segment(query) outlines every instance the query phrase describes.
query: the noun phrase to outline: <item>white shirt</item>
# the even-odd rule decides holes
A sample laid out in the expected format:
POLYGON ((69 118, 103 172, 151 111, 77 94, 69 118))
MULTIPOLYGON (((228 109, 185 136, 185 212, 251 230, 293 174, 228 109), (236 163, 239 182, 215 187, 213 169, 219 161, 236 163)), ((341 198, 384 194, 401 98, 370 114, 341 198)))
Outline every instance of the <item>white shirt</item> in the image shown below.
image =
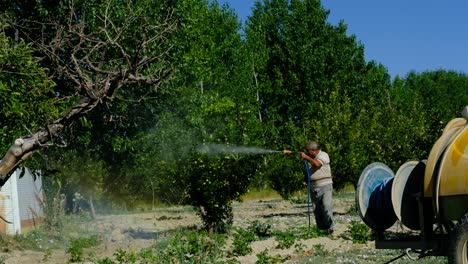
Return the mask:
POLYGON ((311 185, 315 187, 323 186, 332 183, 332 178, 329 155, 325 152, 320 150, 316 156, 315 159, 320 162, 321 166, 322 165, 319 169, 314 166, 309 162, 310 175, 311 179, 311 185))

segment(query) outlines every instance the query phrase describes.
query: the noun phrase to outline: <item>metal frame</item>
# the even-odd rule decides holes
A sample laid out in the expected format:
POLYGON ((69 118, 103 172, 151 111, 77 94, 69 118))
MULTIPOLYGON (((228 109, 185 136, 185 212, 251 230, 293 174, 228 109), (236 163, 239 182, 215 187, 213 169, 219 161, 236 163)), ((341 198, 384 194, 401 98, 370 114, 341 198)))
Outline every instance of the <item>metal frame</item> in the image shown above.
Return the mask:
POLYGON ((407 249, 407 248, 423 250, 429 250, 433 251, 433 255, 445 255, 447 243, 448 243, 448 235, 443 234, 435 235, 433 229, 433 223, 429 221, 425 221, 425 217, 429 220, 427 213, 424 209, 424 205, 423 200, 424 198, 422 193, 418 193, 414 195, 418 203, 419 216, 420 230, 420 234, 416 236, 412 236, 404 239, 385 239, 384 235, 384 231, 377 231, 376 234, 375 247, 378 249, 407 249))

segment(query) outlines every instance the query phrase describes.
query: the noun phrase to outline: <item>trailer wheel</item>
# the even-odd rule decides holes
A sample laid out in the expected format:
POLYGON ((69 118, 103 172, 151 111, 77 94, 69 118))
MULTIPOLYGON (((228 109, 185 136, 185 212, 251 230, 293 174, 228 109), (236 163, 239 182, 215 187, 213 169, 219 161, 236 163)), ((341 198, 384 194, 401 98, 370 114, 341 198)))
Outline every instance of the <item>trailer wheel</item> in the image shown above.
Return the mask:
POLYGON ((448 262, 451 264, 468 264, 468 214, 464 216, 450 233, 450 239, 448 251, 448 262))

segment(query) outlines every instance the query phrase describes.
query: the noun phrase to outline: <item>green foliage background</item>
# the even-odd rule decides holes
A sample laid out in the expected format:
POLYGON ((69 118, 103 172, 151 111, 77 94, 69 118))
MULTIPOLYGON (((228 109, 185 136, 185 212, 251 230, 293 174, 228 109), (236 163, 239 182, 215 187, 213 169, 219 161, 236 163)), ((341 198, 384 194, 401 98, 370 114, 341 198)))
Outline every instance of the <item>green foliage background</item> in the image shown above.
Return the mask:
MULTIPOLYGON (((67 147, 46 148, 34 157, 36 167, 43 169, 44 174, 59 183, 65 193, 71 197, 76 191, 94 197, 99 205, 110 201, 119 208, 140 208, 162 204, 189 204, 195 207, 209 230, 223 230, 232 216, 231 204, 253 187, 272 187, 285 198, 303 188, 303 163, 298 156, 221 154, 213 155, 197 153, 198 145, 209 144, 256 147, 271 150, 301 150, 309 140, 317 140, 331 157, 335 188, 339 189, 348 183, 356 184, 361 171, 370 163, 376 161, 384 162, 395 170, 408 159, 426 159, 433 144, 448 121, 457 116, 468 100, 468 79, 465 73, 441 70, 433 72, 413 72, 391 79, 384 65, 364 60, 364 45, 357 41, 358 36, 349 35, 345 22, 333 26, 327 22, 328 12, 318 0, 257 0, 251 17, 242 26, 233 10, 214 1, 196 0, 146 1, 75 1, 75 7, 90 32, 99 31, 99 22, 93 14, 101 14, 112 5, 110 16, 114 21, 122 21, 129 13, 137 18, 129 27, 125 49, 130 52, 141 34, 154 34, 146 25, 158 25, 168 14, 177 27, 170 39, 169 67, 174 68, 174 77, 155 90, 148 86, 123 87, 116 100, 99 108, 68 128, 62 137, 53 141, 67 147)), ((0 148, 4 154, 15 138, 27 134, 60 114, 73 100, 64 100, 74 93, 73 83, 58 76, 44 56, 33 38, 35 32, 29 21, 63 23, 68 4, 64 1, 4 2, 0 6, 6 13, 1 17, 0 48, 0 148)), ((109 65, 119 65, 116 51, 109 50, 109 65)), ((166 50, 158 46, 148 48, 166 50)), ((148 74, 156 69, 147 68, 148 74)))

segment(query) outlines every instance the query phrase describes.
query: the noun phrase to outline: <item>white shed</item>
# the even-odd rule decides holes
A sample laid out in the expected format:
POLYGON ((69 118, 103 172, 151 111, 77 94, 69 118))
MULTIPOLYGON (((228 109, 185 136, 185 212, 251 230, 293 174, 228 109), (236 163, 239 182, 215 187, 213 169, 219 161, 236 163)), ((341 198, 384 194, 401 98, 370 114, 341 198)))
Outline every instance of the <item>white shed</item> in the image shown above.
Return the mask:
POLYGON ((26 228, 34 226, 40 223, 43 218, 43 211, 44 193, 42 187, 42 179, 38 174, 34 174, 29 168, 18 168, 11 176, 5 184, 0 188, 0 216, 4 219, 0 219, 0 232, 9 235, 21 234, 26 228))

